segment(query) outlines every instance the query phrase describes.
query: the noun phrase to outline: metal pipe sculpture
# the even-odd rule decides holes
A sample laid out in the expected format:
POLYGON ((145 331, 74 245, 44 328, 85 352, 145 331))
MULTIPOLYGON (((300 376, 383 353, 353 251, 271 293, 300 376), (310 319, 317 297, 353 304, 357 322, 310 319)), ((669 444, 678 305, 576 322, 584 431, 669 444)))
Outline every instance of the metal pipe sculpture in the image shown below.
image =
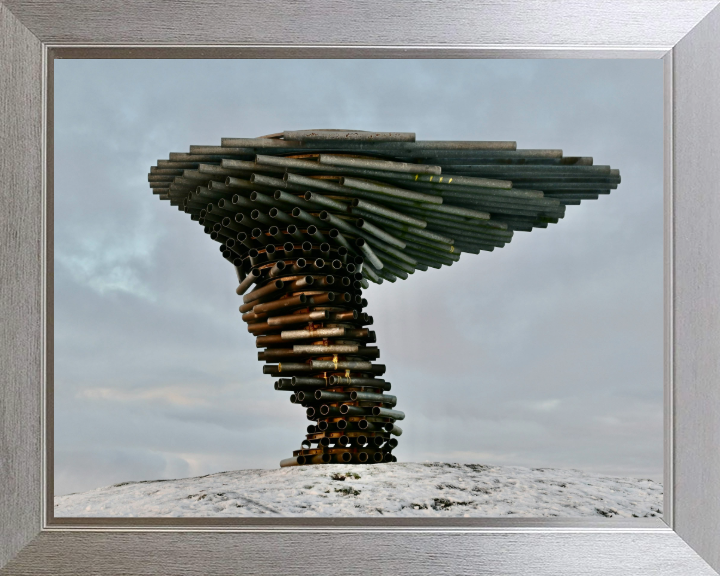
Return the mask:
POLYGON ((373 132, 338 130, 301 130, 253 138, 223 138, 221 146, 190 146, 190 153, 172 153, 152 167, 148 179, 153 192, 199 223, 238 273, 241 316, 256 341, 264 373, 277 377, 275 389, 290 392, 290 401, 304 408, 311 423, 301 447, 279 465, 394 462, 403 412, 395 408, 397 397, 388 394, 392 385, 382 378, 386 366, 372 362, 379 357, 372 317, 362 310, 368 305, 361 292, 370 283, 394 282, 418 271, 453 265, 463 252, 492 251, 510 242, 515 231, 530 231, 559 221, 565 214, 565 206, 607 194, 620 183, 619 171, 595 165, 590 157, 564 157, 561 150, 517 150, 515 142, 451 141, 416 141, 414 133, 373 132))

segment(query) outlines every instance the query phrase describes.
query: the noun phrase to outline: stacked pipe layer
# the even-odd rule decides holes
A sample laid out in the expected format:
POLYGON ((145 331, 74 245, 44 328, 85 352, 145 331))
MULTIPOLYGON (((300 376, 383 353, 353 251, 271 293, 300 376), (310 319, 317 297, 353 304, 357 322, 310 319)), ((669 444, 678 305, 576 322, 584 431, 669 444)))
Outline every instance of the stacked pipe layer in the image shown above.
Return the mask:
POLYGON ((191 146, 189 153, 174 153, 151 168, 148 179, 153 192, 198 223, 237 271, 242 318, 255 338, 265 373, 277 377, 275 389, 290 392, 290 401, 303 407, 311 423, 300 448, 280 465, 358 462, 391 462, 401 428, 395 423, 404 417, 382 376, 385 366, 372 362, 380 357, 362 293, 369 283, 406 279, 416 271, 453 265, 463 252, 476 254, 502 247, 512 239, 514 232, 546 227, 564 217, 566 206, 607 194, 621 182, 618 170, 594 165, 591 157, 564 157, 561 150, 517 150, 515 142, 461 141, 417 141, 413 133, 330 130, 288 131, 259 138, 223 138, 220 146, 191 146))

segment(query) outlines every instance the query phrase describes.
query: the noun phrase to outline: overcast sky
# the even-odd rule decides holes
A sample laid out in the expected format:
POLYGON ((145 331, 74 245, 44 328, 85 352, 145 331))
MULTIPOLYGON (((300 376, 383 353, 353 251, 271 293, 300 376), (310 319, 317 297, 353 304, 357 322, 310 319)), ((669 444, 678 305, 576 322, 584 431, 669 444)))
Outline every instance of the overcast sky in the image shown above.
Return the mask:
POLYGON ((569 208, 560 224, 516 235, 504 249, 463 256, 453 267, 414 273, 408 280, 374 286, 365 292, 393 394, 407 416, 396 454, 400 461, 438 461, 562 468, 662 479, 663 292, 662 281, 662 63, 658 60, 492 60, 488 61, 276 60, 55 60, 55 493, 60 495, 124 481, 183 477, 244 468, 274 468, 300 446, 307 423, 303 410, 288 403, 288 394, 272 390, 273 377, 263 375, 255 344, 239 315, 236 272, 194 221, 151 194, 146 175, 156 160, 195 144, 218 145, 222 137, 252 137, 291 129, 338 128, 416 132, 418 139, 516 140, 519 148, 561 148, 566 155, 594 156, 596 163, 619 168, 623 183, 610 195, 569 208))

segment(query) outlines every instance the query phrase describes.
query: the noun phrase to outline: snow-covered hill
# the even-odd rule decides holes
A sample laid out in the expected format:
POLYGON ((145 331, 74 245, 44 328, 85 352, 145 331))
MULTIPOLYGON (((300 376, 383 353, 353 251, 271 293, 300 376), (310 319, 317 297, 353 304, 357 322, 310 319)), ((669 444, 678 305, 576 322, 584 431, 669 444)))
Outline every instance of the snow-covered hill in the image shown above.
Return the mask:
POLYGON ((581 516, 628 517, 653 517, 662 515, 662 485, 650 480, 593 475, 576 470, 549 469, 437 463, 393 463, 373 465, 327 465, 292 467, 270 470, 243 470, 185 479, 130 482, 55 498, 55 516, 98 517, 225 516, 384 516, 447 517, 456 516, 577 517, 581 516))

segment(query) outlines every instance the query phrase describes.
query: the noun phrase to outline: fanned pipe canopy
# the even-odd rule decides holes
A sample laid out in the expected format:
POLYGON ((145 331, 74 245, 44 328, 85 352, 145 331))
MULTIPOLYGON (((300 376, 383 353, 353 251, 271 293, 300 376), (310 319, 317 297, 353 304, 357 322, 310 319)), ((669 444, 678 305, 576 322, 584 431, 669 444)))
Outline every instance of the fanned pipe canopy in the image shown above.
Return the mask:
POLYGON ((514 141, 417 141, 414 133, 343 130, 298 130, 256 138, 222 138, 222 146, 190 146, 190 153, 175 153, 151 167, 148 179, 154 194, 190 216, 217 243, 222 256, 235 266, 239 281, 240 311, 250 333, 255 336, 264 373, 276 377, 275 389, 290 392, 290 401, 304 408, 310 423, 300 448, 280 465, 393 462, 404 413, 396 408, 397 398, 389 393, 392 385, 382 378, 386 367, 376 362, 380 354, 362 291, 371 282, 404 280, 417 271, 452 265, 465 252, 492 251, 510 242, 515 231, 530 231, 560 221, 567 206, 607 194, 621 182, 618 170, 594 165, 591 157, 564 157, 561 150, 518 150, 514 141))

